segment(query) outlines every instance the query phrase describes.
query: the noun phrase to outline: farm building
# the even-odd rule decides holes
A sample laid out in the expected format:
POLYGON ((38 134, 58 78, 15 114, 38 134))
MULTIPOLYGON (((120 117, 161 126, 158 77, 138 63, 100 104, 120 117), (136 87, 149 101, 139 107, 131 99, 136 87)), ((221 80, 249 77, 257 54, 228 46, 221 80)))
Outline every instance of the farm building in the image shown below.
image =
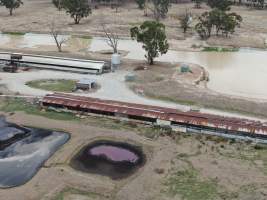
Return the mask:
POLYGON ((15 54, 9 53, 3 52, 5 53, 0 53, 0 60, 2 61, 9 62, 13 64, 27 64, 31 66, 36 68, 47 69, 60 70, 65 71, 69 71, 81 73, 89 73, 100 74, 102 73, 106 63, 104 61, 100 61, 81 59, 77 59, 60 57, 46 56, 27 54, 15 54), (16 59, 19 57, 21 59, 16 59))

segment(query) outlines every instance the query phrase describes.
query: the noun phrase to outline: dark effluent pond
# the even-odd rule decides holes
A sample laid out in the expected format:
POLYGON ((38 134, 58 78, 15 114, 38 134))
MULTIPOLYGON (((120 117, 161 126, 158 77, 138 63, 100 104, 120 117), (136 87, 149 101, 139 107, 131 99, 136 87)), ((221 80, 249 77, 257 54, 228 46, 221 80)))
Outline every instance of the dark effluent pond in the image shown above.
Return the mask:
POLYGON ((71 166, 75 169, 85 172, 98 174, 108 176, 113 179, 119 179, 124 178, 132 174, 145 163, 145 156, 142 151, 141 148, 127 143, 111 141, 103 140, 94 142, 82 148, 80 152, 73 158, 71 162, 71 166))
POLYGON ((32 178, 47 159, 61 146, 67 142, 70 136, 66 133, 42 129, 35 128, 21 127, 11 123, 6 122, 4 118, 0 116, 0 188, 6 188, 13 187, 21 185, 25 183, 32 178))

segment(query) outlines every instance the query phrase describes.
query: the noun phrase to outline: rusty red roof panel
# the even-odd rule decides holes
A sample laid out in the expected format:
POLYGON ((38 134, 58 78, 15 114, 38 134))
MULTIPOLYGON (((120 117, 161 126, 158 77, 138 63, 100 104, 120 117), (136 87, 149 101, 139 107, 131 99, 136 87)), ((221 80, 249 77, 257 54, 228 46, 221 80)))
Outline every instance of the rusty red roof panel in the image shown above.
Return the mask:
POLYGON ((106 100, 96 99, 98 98, 85 97, 59 93, 46 95, 41 102, 53 105, 64 106, 68 108, 72 108, 76 110, 95 110, 99 111, 108 112, 116 114, 125 114, 131 116, 136 116, 145 117, 153 119, 159 119, 179 123, 185 123, 193 125, 197 125, 208 126, 217 128, 221 128, 229 130, 240 131, 244 131, 252 133, 259 133, 267 135, 267 124, 252 120, 243 119, 228 117, 224 117, 215 115, 199 113, 195 112, 184 112, 174 109, 155 106, 146 105, 130 103, 116 101, 106 100))

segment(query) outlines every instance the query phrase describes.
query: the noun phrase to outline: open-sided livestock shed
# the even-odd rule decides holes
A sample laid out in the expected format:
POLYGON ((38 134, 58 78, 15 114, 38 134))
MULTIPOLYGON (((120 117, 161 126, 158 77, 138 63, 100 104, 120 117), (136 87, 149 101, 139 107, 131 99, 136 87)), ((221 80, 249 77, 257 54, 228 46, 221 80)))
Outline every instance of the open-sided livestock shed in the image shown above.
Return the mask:
POLYGON ((175 109, 162 107, 138 104, 115 101, 107 100, 103 100, 95 98, 77 96, 66 94, 57 93, 46 95, 41 101, 42 105, 46 107, 53 107, 57 109, 66 109, 70 111, 87 113, 98 114, 104 116, 119 118, 124 118, 130 120, 135 120, 147 123, 161 125, 167 125, 182 132, 192 132, 210 134, 232 135, 236 137, 241 136, 255 138, 267 138, 267 124, 257 121, 245 119, 225 117, 215 115, 193 112, 183 112, 175 109))

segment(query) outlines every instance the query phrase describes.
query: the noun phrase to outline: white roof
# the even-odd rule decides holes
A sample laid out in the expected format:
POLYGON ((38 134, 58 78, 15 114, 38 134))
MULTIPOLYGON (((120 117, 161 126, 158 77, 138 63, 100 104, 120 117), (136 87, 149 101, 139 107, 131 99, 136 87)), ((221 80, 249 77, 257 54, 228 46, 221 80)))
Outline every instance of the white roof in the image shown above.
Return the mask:
POLYGON ((23 56, 21 60, 19 61, 23 62, 34 63, 38 64, 53 65, 63 66, 76 68, 80 68, 97 70, 101 70, 103 67, 105 63, 104 61, 98 61, 82 59, 77 59, 61 57, 46 56, 38 55, 26 54, 10 53, 4 52, 0 52, 0 59, 5 60, 10 60, 11 58, 11 54, 14 55, 21 55, 23 56))
POLYGON ((80 80, 76 83, 78 84, 82 84, 89 85, 96 82, 96 81, 97 80, 93 79, 84 78, 80 80))

